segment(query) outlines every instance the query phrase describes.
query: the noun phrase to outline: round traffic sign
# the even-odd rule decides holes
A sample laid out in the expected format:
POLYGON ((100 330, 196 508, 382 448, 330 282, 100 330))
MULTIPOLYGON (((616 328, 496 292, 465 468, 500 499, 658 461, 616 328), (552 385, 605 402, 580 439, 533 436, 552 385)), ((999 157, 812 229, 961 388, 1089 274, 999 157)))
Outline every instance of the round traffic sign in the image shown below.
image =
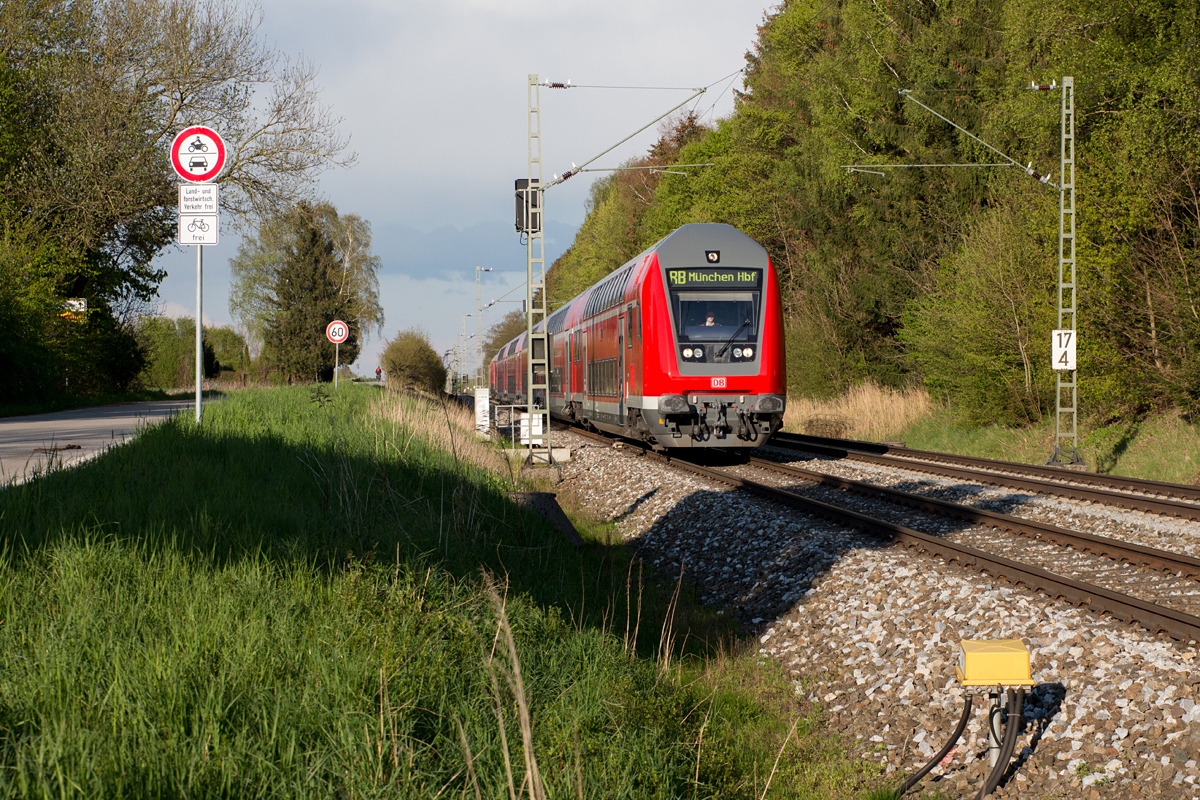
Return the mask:
POLYGON ((349 329, 347 324, 340 320, 335 320, 327 325, 326 333, 327 337, 331 343, 339 344, 345 342, 349 335, 349 329))
POLYGON ((172 165, 178 175, 185 181, 196 183, 208 182, 216 178, 225 166, 226 158, 226 148, 221 136, 215 131, 205 126, 194 126, 181 131, 174 139, 171 146, 171 157, 172 165))

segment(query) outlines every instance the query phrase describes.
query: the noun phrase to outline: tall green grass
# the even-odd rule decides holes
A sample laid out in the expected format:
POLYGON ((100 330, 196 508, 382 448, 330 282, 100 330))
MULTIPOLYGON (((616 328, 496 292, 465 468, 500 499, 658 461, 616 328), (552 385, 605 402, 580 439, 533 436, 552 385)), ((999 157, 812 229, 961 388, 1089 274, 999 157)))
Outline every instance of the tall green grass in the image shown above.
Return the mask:
MULTIPOLYGON (((894 391, 867 382, 830 399, 789 398, 785 427, 790 431, 816 435, 852 438, 875 441, 902 440, 911 448, 1043 465, 1051 457, 1054 441, 1053 414, 1035 424, 1021 427, 963 425, 953 410, 934 404, 922 388, 894 391)), ((1086 416, 1080 419, 1079 452, 1089 471, 1184 484, 1200 484, 1200 434, 1194 421, 1170 409, 1156 413, 1112 420, 1086 416)))
MULTIPOLYGON (((1094 420, 1081 420, 1078 443, 1081 456, 1088 469, 1098 473, 1135 477, 1180 484, 1200 484, 1200 434, 1195 425, 1175 412, 1168 411, 1142 418, 1131 418, 1102 424, 1094 420)), ((1007 428, 996 426, 965 428, 957 425, 949 411, 939 410, 895 434, 910 447, 1035 464, 1044 464, 1052 454, 1054 437, 1053 418, 1047 418, 1038 424, 1024 428, 1007 428)))
POLYGON ((346 386, 336 394, 308 389, 241 392, 209 407, 202 428, 185 414, 86 464, 0 491, 0 795, 48 797, 849 797, 864 775, 796 717, 789 687, 772 664, 727 655, 695 638, 704 610, 668 609, 679 588, 640 580, 626 552, 593 543, 578 551, 537 517, 525 515, 503 495, 514 479, 471 444, 448 410, 415 399, 385 398, 371 387, 346 386), (662 652, 663 632, 670 624, 689 652, 662 652))

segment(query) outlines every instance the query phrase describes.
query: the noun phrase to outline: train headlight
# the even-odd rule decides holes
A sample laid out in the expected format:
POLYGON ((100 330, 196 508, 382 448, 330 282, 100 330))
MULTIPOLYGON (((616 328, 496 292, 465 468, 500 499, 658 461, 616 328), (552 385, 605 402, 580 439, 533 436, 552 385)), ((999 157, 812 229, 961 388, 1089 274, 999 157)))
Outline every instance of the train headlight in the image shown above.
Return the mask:
POLYGON ((734 358, 743 358, 743 352, 742 348, 734 348, 732 352, 734 358))
POLYGON ((690 410, 686 398, 681 395, 663 395, 659 397, 659 410, 664 413, 684 413, 690 410))
POLYGON ((695 347, 693 352, 696 358, 703 358, 704 354, 704 349, 701 347, 695 347))
POLYGON ((753 348, 748 347, 742 349, 742 357, 749 359, 754 357, 754 352, 753 348))
POLYGON ((693 350, 690 348, 685 348, 682 352, 684 358, 691 358, 693 355, 693 350))

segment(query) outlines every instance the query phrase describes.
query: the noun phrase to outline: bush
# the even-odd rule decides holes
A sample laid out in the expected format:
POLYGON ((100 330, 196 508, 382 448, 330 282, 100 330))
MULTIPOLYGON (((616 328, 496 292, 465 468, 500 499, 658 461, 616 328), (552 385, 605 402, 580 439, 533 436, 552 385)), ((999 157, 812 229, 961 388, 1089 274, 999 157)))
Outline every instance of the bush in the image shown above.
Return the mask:
POLYGON ((389 386, 396 388, 416 388, 438 393, 444 386, 447 378, 447 370, 428 340, 427 334, 417 329, 410 329, 400 333, 388 343, 381 360, 389 386))
MULTIPOLYGON (((194 386, 195 353, 195 335, 194 320, 186 317, 175 319, 155 317, 142 322, 137 334, 138 343, 146 355, 145 366, 138 377, 144 386, 167 389, 194 386)), ((241 363, 237 355, 242 338, 231 329, 205 329, 203 342, 204 378, 215 379, 223 366, 232 366, 241 363), (219 357, 213 340, 222 346, 222 354, 231 353, 232 364, 226 365, 219 357), (231 334, 234 340, 223 334, 231 334)))

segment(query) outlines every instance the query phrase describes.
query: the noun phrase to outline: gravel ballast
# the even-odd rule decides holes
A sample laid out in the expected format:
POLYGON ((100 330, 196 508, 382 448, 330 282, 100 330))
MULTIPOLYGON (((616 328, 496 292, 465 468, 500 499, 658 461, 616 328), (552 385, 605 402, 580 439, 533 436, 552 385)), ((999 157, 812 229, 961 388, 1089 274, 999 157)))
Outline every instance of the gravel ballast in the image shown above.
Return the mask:
MULTIPOLYGON (((1127 797, 1200 798, 1200 660, 1195 643, 1182 644, 929 557, 676 470, 635 453, 565 434, 554 443, 572 446, 572 458, 562 468, 563 488, 617 528, 663 576, 677 577, 681 566, 703 600, 734 613, 759 640, 760 654, 778 660, 795 682, 796 692, 819 708, 829 728, 843 735, 856 756, 876 762, 899 783, 940 749, 958 721, 965 694, 953 675, 961 639, 1022 638, 1031 651, 1034 687, 1027 696, 1015 764, 995 797, 1076 798, 1127 797)), ((1055 501, 1026 501, 1023 495, 1020 505, 1029 505, 1066 528, 1071 518, 1099 519, 1097 527, 1122 530, 1131 539, 1155 540, 1167 528, 1174 547, 1195 555, 1200 526, 1055 501)), ((917 788, 940 786, 949 797, 974 795, 988 771, 984 695, 978 695, 966 734, 955 749, 917 788)), ((980 501, 1001 502, 994 487, 979 488, 980 501)), ((962 481, 944 481, 946 490, 962 496, 962 481)), ((939 482, 924 476, 921 481, 934 492, 939 482)))

